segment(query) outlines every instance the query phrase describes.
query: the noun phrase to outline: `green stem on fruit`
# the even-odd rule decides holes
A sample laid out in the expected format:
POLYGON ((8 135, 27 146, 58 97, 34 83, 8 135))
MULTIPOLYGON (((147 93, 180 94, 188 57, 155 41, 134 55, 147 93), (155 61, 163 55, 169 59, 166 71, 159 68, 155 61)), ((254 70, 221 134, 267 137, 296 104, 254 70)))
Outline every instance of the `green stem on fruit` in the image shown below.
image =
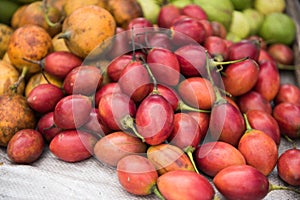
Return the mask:
POLYGON ((189 147, 184 148, 184 153, 185 151, 188 156, 194 168, 196 173, 200 174, 194 161, 193 154, 193 153, 195 150, 195 148, 191 146, 187 146, 189 147))
POLYGON ((240 59, 229 61, 220 61, 222 62, 215 61, 212 59, 210 59, 210 66, 214 67, 219 65, 223 65, 232 64, 244 61, 248 59, 249 59, 249 57, 245 57, 240 59))
POLYGON ((270 191, 279 190, 285 190, 292 191, 296 193, 300 194, 300 190, 298 190, 294 188, 283 186, 275 185, 270 183, 269 186, 269 193, 270 191))
POLYGON ((143 63, 143 64, 145 67, 149 75, 152 80, 153 84, 153 89, 152 94, 159 94, 158 87, 157 89, 157 84, 158 84, 156 79, 151 70, 149 66, 146 62, 144 58, 142 56, 141 59, 143 63))
POLYGON ((145 142, 145 140, 143 136, 139 134, 134 125, 134 120, 130 115, 126 115, 122 120, 121 118, 121 122, 122 128, 127 129, 131 129, 136 136, 142 140, 142 142, 145 142))
POLYGON ((27 62, 39 65, 41 66, 42 65, 42 61, 31 60, 26 58, 21 58, 27 62))
POLYGON ((18 79, 10 88, 12 91, 16 93, 18 87, 25 78, 26 75, 28 71, 28 67, 26 66, 24 66, 22 70, 22 72, 18 79))
POLYGON ((280 70, 292 70, 292 71, 300 69, 300 65, 287 65, 279 63, 277 63, 277 68, 280 70))
POLYGON ((223 98, 219 90, 215 85, 215 82, 213 80, 210 69, 211 67, 215 67, 216 66, 211 66, 211 58, 210 60, 208 52, 207 50, 205 51, 206 55, 206 68, 208 75, 208 77, 211 82, 213 86, 214 91, 216 96, 215 104, 222 104, 227 102, 226 99, 223 98))
POLYGON ((50 27, 54 27, 59 25, 61 23, 59 22, 53 23, 49 18, 48 13, 47 0, 43 0, 42 3, 43 1, 43 7, 44 15, 46 22, 50 27))
POLYGON ((297 148, 296 142, 289 137, 285 134, 282 134, 284 137, 288 142, 292 143, 293 147, 293 148, 297 148))
POLYGON ((152 188, 152 191, 159 199, 164 200, 165 200, 165 199, 158 189, 156 185, 155 184, 152 188))
POLYGON ((246 126, 246 130, 248 131, 251 131, 252 129, 252 128, 250 124, 246 114, 244 112, 243 115, 246 126))
POLYGON ((183 101, 179 100, 178 106, 176 110, 179 111, 183 111, 181 110, 186 111, 191 111, 198 112, 209 113, 212 111, 208 110, 203 110, 192 107, 184 103, 183 101))
POLYGON ((215 193, 213 200, 220 200, 221 198, 217 195, 215 193))

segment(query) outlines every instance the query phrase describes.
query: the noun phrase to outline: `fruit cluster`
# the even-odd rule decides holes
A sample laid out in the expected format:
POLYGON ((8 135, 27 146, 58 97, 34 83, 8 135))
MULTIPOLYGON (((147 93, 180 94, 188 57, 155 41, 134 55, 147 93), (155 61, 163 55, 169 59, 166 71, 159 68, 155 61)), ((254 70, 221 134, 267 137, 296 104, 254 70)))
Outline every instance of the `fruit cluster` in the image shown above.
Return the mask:
MULTIPOLYGON (((23 4, 14 12, 10 22, 11 27, 0 27, 7 43, 1 56, 0 105, 0 146, 7 148, 8 157, 15 163, 29 164, 40 158, 47 144, 52 154, 62 161, 75 163, 93 157, 98 161, 115 168, 120 184, 127 192, 137 195, 148 195, 154 193, 161 199, 216 199, 215 187, 226 199, 262 199, 273 190, 290 190, 300 193, 294 186, 300 186, 300 150, 294 145, 294 140, 299 140, 300 108, 300 88, 292 84, 281 84, 280 71, 294 66, 294 56, 290 45, 295 38, 295 31, 278 35, 266 33, 270 22, 262 22, 260 32, 253 30, 237 40, 235 29, 237 23, 238 1, 202 1, 155 1, 160 9, 153 18, 145 9, 146 2, 131 0, 92 0, 88 1, 74 0, 48 0, 23 4), (292 187, 276 186, 269 182, 268 176, 276 167, 280 178, 292 187), (215 17, 216 9, 226 5, 232 8, 232 19, 215 17), (282 139, 288 139, 293 147, 280 155, 278 149, 282 139)), ((276 13, 284 10, 275 8, 264 15, 276 13)), ((255 0, 255 7, 259 10, 262 1, 255 0)), ((250 9, 250 4, 243 4, 240 10, 250 9)), ((288 21, 294 26, 293 20, 281 12, 288 21)))

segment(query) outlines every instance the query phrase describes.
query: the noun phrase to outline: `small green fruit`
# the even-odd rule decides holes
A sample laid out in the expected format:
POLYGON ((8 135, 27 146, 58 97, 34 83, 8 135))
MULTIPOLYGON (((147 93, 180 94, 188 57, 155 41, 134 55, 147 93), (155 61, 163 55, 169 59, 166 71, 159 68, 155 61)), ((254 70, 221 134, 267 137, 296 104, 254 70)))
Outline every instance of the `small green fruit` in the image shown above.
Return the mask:
POLYGON ((150 21, 151 23, 155 24, 157 22, 158 14, 159 16, 160 6, 156 0, 137 0, 141 7, 143 12, 144 17, 150 21))
POLYGON ((175 6, 179 8, 183 8, 185 6, 193 3, 193 1, 191 0, 170 0, 169 3, 174 5, 175 6))
POLYGON ((240 37, 231 32, 228 32, 226 35, 226 39, 235 43, 240 41, 241 40, 242 40, 240 37))
POLYGON ((244 10, 248 8, 252 8, 253 4, 253 0, 231 0, 231 1, 233 5, 235 10, 241 11, 244 10))
POLYGON ((264 20, 259 31, 259 36, 260 36, 268 43, 282 43, 284 44, 289 45, 294 41, 296 34, 296 27, 295 23, 291 17, 286 14, 282 13, 270 13, 272 14, 267 15, 264 20))
POLYGON ((286 6, 285 0, 255 0, 254 3, 254 8, 263 14, 267 15, 268 14, 275 12, 283 12, 286 6))
POLYGON ((243 13, 247 20, 250 27, 250 34, 248 35, 256 35, 259 30, 264 20, 264 15, 258 11, 252 8, 248 8, 248 9, 243 10, 243 13))
POLYGON ((224 25, 227 30, 229 30, 232 18, 232 14, 234 10, 233 4, 232 4, 231 0, 194 0, 194 3, 198 5, 202 8, 203 8, 207 15, 209 21, 216 21, 224 25))
POLYGON ((246 38, 249 35, 250 31, 250 26, 246 17, 241 11, 234 11, 233 14, 232 20, 229 31, 238 37, 244 39, 242 38, 246 38))

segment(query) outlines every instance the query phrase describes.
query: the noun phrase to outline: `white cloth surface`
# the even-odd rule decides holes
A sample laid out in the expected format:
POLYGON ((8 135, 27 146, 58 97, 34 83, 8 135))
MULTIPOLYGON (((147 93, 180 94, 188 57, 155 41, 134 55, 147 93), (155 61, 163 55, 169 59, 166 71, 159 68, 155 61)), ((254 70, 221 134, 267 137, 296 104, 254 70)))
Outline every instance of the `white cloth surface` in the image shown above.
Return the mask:
MULTIPOLYGON (((77 163, 69 163, 59 160, 46 148, 39 160, 30 165, 23 165, 11 163, 7 156, 5 148, 0 148, 0 160, 3 164, 0 167, 0 199, 5 199, 9 200, 14 199, 18 200, 24 199, 37 200, 41 199, 50 200, 55 200, 59 199, 68 200, 70 199, 75 200, 79 199, 90 200, 99 199, 103 200, 116 199, 143 199, 147 200, 158 199, 155 195, 150 195, 145 197, 135 196, 126 192, 121 186, 118 181, 115 168, 110 167, 101 163, 94 157, 88 159, 77 163)), ((300 199, 300 195, 290 191, 272 191, 264 198, 267 200, 293 200, 300 199)), ((279 179, 276 168, 269 177, 270 183, 288 186, 279 179)), ((280 154, 287 149, 292 148, 292 144, 283 139, 279 147, 280 154)), ((300 142, 298 139, 296 147, 300 147, 300 142)))

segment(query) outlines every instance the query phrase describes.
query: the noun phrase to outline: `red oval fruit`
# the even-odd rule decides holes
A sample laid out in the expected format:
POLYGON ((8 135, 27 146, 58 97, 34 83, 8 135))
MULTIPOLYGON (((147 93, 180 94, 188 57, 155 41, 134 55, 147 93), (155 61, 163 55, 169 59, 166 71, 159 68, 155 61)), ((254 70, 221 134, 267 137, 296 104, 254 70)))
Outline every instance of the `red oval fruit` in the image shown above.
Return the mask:
POLYGON ((69 52, 65 51, 56 51, 58 52, 53 52, 47 55, 42 62, 45 71, 61 79, 64 79, 69 72, 74 68, 80 66, 82 63, 82 59, 73 54, 69 52))
POLYGON ((287 65, 289 65, 293 64, 294 60, 294 53, 292 49, 288 45, 281 43, 273 43, 275 44, 271 44, 267 49, 268 53, 279 63, 287 65))
POLYGON ((216 187, 221 194, 227 199, 234 200, 238 199, 249 200, 260 200, 264 198, 268 194, 269 190, 269 183, 267 177, 259 171, 253 167, 248 165, 234 165, 226 168, 222 170, 214 177, 213 182, 216 187))
POLYGON ((255 129, 263 131, 265 133, 273 139, 278 146, 280 143, 281 138, 280 129, 278 124, 274 117, 270 114, 266 112, 258 110, 250 110, 246 112, 247 117, 251 127, 255 129))
POLYGON ((180 65, 176 55, 172 52, 169 50, 163 48, 153 47, 148 53, 147 58, 147 62, 154 76, 159 83, 165 84, 170 86, 174 86, 178 84, 180 77, 180 65))
POLYGON ((215 192, 212 186, 208 180, 203 176, 195 172, 178 170, 176 171, 171 171, 164 174, 160 176, 157 180, 157 185, 159 190, 163 196, 167 199, 177 200, 190 199, 204 200, 213 199, 215 192))
POLYGON ((279 177, 287 183, 294 186, 300 186, 300 150, 298 149, 288 149, 280 155, 280 156, 277 163, 277 168, 279 177))
POLYGON ((253 90, 250 91, 242 95, 237 98, 237 103, 242 113, 245 113, 250 110, 258 110, 266 112, 270 114, 272 113, 272 107, 270 102, 263 96, 259 93, 253 90))
POLYGON ((90 95, 96 92, 96 91, 100 86, 102 82, 103 79, 102 74, 100 69, 95 66, 79 66, 70 71, 65 78, 63 84, 64 91, 68 94, 75 94, 90 95))
POLYGON ((215 101, 215 95, 213 87, 211 83, 211 82, 204 78, 198 77, 192 77, 184 80, 179 84, 178 88, 178 92, 184 102, 193 107, 201 109, 211 109, 214 101, 215 101))
POLYGON ((155 168, 151 162, 146 158, 138 155, 130 155, 123 158, 118 162, 117 167, 117 173, 118 179, 123 188, 128 192, 137 195, 147 195, 152 193, 157 181, 158 175, 155 168))
POLYGON ((27 98, 27 101, 30 107, 34 110, 40 113, 46 113, 54 110, 55 107, 59 100, 63 98, 64 94, 62 90, 56 86, 51 84, 41 84, 32 89, 27 98))
POLYGON ((112 130, 119 131, 117 130, 122 130, 122 121, 124 117, 128 115, 132 117, 135 116, 136 112, 136 106, 132 99, 129 98, 126 94, 122 93, 111 93, 105 95, 101 98, 99 102, 98 109, 100 116, 104 123, 112 130))
POLYGON ((107 73, 111 81, 118 81, 121 73, 124 68, 125 68, 128 63, 132 61, 132 56, 130 55, 125 55, 127 54, 116 57, 107 67, 107 73))
POLYGON ((210 142, 203 144, 197 148, 194 154, 196 163, 199 169, 200 170, 206 174, 212 177, 214 177, 218 172, 227 167, 233 165, 239 165, 246 164, 246 161, 244 157, 238 149, 231 145, 227 143, 219 141, 215 142, 210 142))
POLYGON ((288 83, 285 83, 280 85, 279 90, 276 96, 275 97, 274 102, 275 100, 275 104, 278 104, 282 102, 288 102, 300 105, 300 89, 296 85, 288 83))
POLYGON ((230 45, 230 46, 228 50, 228 60, 236 60, 248 57, 256 62, 258 62, 261 46, 260 47, 260 42, 259 40, 249 39, 245 39, 230 45))
POLYGON ((128 155, 135 154, 139 154, 146 153, 146 149, 147 147, 145 143, 144 143, 138 138, 129 134, 124 132, 118 131, 119 132, 114 132, 103 137, 95 144, 94 149, 94 153, 97 159, 102 162, 111 166, 116 166, 119 161, 119 160, 128 155))
POLYGON ((250 91, 255 85, 258 79, 259 73, 259 67, 257 63, 252 59, 247 59, 247 60, 232 64, 226 67, 225 72, 224 70, 225 76, 221 76, 225 87, 225 90, 229 93, 234 96, 239 96, 244 94, 250 91))
POLYGON ((92 109, 91 100, 86 96, 85 96, 77 94, 73 95, 69 95, 61 99, 56 105, 54 111, 54 121, 57 127, 64 129, 73 129, 81 127, 81 126, 89 120, 89 116, 92 109))
POLYGON ((176 113, 174 116, 174 126, 172 132, 168 138, 169 143, 174 145, 182 149, 184 149, 188 147, 193 147, 193 148, 197 147, 204 135, 204 134, 196 121, 189 115, 185 113, 176 113))
POLYGON ((57 128, 54 122, 54 112, 50 112, 45 114, 39 119, 39 120, 37 124, 37 129, 43 136, 47 142, 50 142, 58 133, 62 131, 62 128, 57 128))
POLYGON ((280 76, 278 68, 274 62, 268 61, 264 61, 259 64, 259 68, 260 68, 259 72, 258 79, 253 89, 264 96, 268 101, 272 101, 275 97, 278 92, 280 85, 280 76))
POLYGON ((142 136, 146 143, 152 145, 156 145, 160 144, 166 140, 170 135, 173 128, 174 114, 173 108, 165 98, 160 95, 155 94, 151 94, 143 100, 137 109, 135 120, 138 133, 142 136))
POLYGON ((93 153, 93 148, 97 140, 94 136, 90 134, 83 131, 77 130, 64 130, 54 137, 51 141, 49 147, 50 151, 58 158, 61 160, 68 162, 76 162, 84 160, 91 157, 93 153))
POLYGON ((277 105, 273 108, 273 116, 276 120, 277 121, 280 128, 282 134, 286 135, 292 139, 300 138, 299 126, 300 122, 300 106, 291 103, 285 102, 284 102, 277 105))
POLYGON ((179 170, 195 171, 195 170, 189 158, 184 152, 183 150, 176 146, 170 144, 166 144, 164 143, 162 144, 157 145, 153 146, 150 146, 147 150, 147 157, 153 164, 157 170, 160 175, 170 171, 179 170))
POLYGON ((10 140, 7 147, 7 153, 10 160, 16 163, 25 164, 29 164, 37 160, 41 155, 44 149, 44 140, 41 134, 37 131, 33 129, 22 129, 15 133, 11 139, 10 140))
POLYGON ((249 129, 251 130, 247 130, 240 140, 238 146, 238 150, 242 153, 246 160, 247 164, 252 166, 254 167, 266 176, 270 174, 272 172, 276 165, 278 157, 278 149, 276 144, 274 140, 269 136, 263 132, 259 130, 253 129, 249 129))
POLYGON ((123 92, 136 102, 140 102, 142 100, 149 94, 150 90, 150 78, 148 73, 146 69, 140 61, 133 61, 128 64, 122 71, 119 78, 118 82, 123 92))

